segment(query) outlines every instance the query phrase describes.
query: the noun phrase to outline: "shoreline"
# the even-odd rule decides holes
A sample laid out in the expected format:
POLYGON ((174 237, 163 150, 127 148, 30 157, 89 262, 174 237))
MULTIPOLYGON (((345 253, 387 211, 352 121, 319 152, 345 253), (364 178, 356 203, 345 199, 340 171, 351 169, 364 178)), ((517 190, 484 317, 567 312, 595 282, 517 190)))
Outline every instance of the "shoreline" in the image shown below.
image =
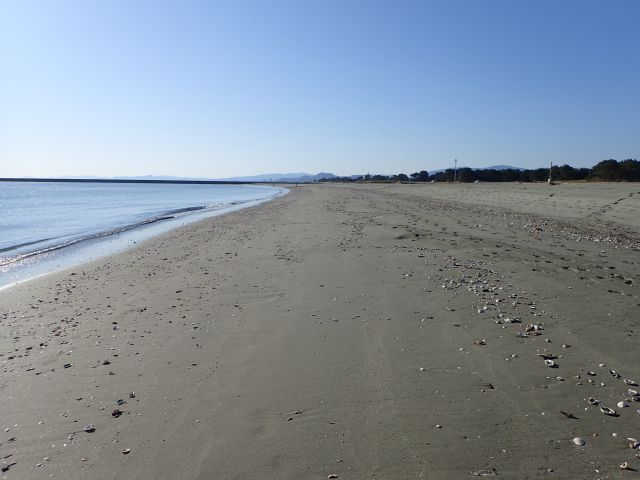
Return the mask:
POLYGON ((635 239, 640 197, 618 189, 606 194, 552 190, 483 185, 473 190, 393 186, 305 185, 263 204, 175 229, 126 251, 0 291, 2 390, 5 404, 0 417, 3 478, 237 478, 434 478, 462 478, 496 474, 508 478, 617 478, 621 461, 636 469, 640 462, 625 441, 640 432, 640 402, 628 401, 629 407, 617 407, 629 387, 608 373, 611 368, 630 380, 640 381, 637 357, 638 252, 610 241, 595 241, 584 228, 615 228, 635 239), (586 401, 591 396, 619 412, 619 417, 608 417, 586 401), (539 354, 556 354, 557 368, 548 368, 539 354), (586 439, 584 448, 571 443, 574 436, 586 439), (558 215, 549 222, 552 201, 558 215), (96 430, 88 434, 82 428, 90 423, 96 430))
MULTIPOLYGON (((27 253, 16 259, 0 264, 6 271, 0 273, 0 290, 58 271, 76 267, 90 261, 123 252, 139 243, 177 228, 221 215, 232 213, 241 209, 256 206, 287 194, 289 189, 279 186, 280 192, 270 197, 249 200, 235 201, 220 208, 191 207, 169 212, 165 214, 153 216, 134 224, 121 226, 108 230, 85 234, 64 244, 47 247, 43 250, 27 253)), ((40 242, 32 242, 26 245, 31 245, 40 242)))

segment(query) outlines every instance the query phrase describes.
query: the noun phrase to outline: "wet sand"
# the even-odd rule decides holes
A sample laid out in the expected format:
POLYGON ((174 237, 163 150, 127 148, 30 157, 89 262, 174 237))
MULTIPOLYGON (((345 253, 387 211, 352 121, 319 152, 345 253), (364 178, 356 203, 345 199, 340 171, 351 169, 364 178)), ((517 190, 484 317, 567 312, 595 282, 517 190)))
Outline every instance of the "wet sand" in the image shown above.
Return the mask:
POLYGON ((535 185, 527 184, 423 185, 317 185, 292 188, 292 193, 267 204, 187 226, 141 244, 129 251, 0 291, 1 478, 184 479, 308 478, 453 479, 497 475, 504 478, 631 478, 639 473, 619 470, 620 463, 640 470, 639 450, 629 448, 628 436, 640 439, 640 404, 628 390, 640 390, 623 380, 640 382, 639 343, 640 185, 634 184, 535 185), (603 415, 599 406, 614 408, 618 416, 603 415), (555 367, 546 366, 543 356, 554 354, 555 367), (575 436, 586 440, 582 448, 571 441, 575 436))

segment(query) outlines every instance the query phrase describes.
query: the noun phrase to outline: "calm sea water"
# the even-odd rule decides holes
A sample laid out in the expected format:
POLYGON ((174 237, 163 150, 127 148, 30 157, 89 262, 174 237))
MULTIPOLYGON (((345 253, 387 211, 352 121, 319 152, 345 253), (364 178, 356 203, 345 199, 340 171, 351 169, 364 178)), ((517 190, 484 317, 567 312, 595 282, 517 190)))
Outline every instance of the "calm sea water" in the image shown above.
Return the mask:
POLYGON ((120 250, 137 240, 166 231, 178 225, 260 202, 284 193, 284 189, 270 187, 241 185, 90 183, 40 183, 0 182, 0 286, 69 265, 71 257, 77 262, 91 258, 96 252, 105 253, 120 250))

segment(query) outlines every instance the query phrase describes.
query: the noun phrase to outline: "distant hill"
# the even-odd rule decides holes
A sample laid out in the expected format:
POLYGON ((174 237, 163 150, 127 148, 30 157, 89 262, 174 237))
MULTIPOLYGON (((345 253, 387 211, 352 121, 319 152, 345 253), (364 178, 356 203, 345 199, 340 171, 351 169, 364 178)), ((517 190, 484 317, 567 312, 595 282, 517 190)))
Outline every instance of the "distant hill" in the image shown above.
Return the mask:
POLYGON ((250 183, 251 182, 279 182, 300 183, 318 181, 322 179, 337 177, 334 174, 325 172, 314 174, 302 173, 270 173, 251 176, 246 176, 222 178, 186 177, 162 175, 126 176, 104 177, 100 177, 88 175, 86 176, 69 176, 63 177, 69 179, 89 179, 112 180, 149 180, 160 181, 164 180, 181 181, 219 181, 242 182, 250 183))
POLYGON ((217 179, 218 180, 244 182, 285 182, 298 183, 318 181, 322 179, 337 177, 334 174, 323 172, 317 174, 301 173, 271 173, 252 176, 232 177, 217 179))

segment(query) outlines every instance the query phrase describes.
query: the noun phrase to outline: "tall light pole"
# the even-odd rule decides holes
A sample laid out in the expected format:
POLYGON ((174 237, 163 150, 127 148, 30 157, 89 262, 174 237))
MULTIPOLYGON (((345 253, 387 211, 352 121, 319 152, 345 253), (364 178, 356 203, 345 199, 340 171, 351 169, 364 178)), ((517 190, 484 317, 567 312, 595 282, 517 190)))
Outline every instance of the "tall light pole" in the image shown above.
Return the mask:
POLYGON ((457 158, 455 158, 454 161, 454 183, 457 183, 457 158))

